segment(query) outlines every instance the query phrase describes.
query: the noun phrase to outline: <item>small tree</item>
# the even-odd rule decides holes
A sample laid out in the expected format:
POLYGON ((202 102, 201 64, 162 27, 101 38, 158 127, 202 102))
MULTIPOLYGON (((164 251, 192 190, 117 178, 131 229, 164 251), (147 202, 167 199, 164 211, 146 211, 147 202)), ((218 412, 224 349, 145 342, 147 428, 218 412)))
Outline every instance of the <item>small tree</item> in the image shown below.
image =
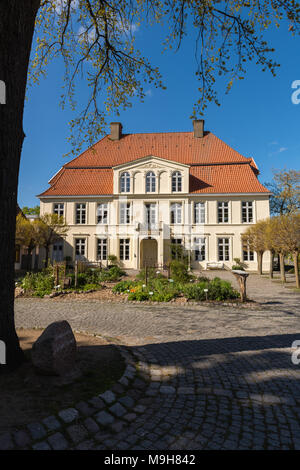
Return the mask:
MULTIPOLYGON (((296 286, 300 289, 299 276, 299 262, 300 240, 300 214, 289 214, 277 218, 274 234, 275 239, 278 246, 285 253, 291 253, 293 257, 295 274, 296 280, 296 286)), ((285 278, 285 272, 284 274, 284 280, 285 278)))
MULTIPOLYGON (((36 245, 36 236, 35 231, 34 224, 30 221, 20 212, 16 218, 16 237, 15 235, 16 245, 26 247, 28 251, 28 255, 31 255, 33 249, 36 245)), ((30 267, 28 264, 27 268, 29 269, 30 267)))
POLYGON ((249 249, 257 253, 258 265, 258 274, 262 275, 262 265, 263 255, 266 250, 265 236, 265 232, 267 223, 267 221, 263 220, 258 222, 254 225, 248 228, 242 235, 242 241, 245 245, 249 247, 249 249))
POLYGON ((63 217, 56 214, 45 214, 34 222, 35 227, 36 231, 36 238, 40 246, 44 247, 46 251, 45 262, 45 267, 47 267, 49 262, 49 255, 50 247, 57 241, 66 235, 69 229, 63 217))
POLYGON ((270 199, 270 206, 271 214, 275 215, 275 216, 299 212, 300 208, 300 171, 283 169, 278 171, 273 171, 274 176, 272 183, 266 183, 266 185, 273 193, 270 199))
POLYGON ((108 256, 109 266, 118 266, 119 264, 119 263, 118 259, 116 255, 111 254, 109 255, 108 256))
POLYGON ((270 235, 272 239, 272 245, 275 251, 279 254, 280 269, 281 281, 286 283, 285 266, 285 257, 288 252, 288 249, 285 242, 286 232, 286 227, 284 223, 284 216, 277 216, 272 219, 272 225, 270 235))

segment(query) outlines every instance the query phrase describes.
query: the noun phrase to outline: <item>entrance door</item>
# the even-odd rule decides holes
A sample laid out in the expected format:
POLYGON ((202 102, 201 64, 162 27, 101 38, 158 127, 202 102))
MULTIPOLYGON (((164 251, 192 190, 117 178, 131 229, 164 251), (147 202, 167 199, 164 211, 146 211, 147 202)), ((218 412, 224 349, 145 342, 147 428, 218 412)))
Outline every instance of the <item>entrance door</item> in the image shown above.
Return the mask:
POLYGON ((146 239, 142 240, 140 245, 141 253, 141 268, 144 268, 145 266, 154 267, 157 265, 158 245, 156 240, 154 239, 146 239))

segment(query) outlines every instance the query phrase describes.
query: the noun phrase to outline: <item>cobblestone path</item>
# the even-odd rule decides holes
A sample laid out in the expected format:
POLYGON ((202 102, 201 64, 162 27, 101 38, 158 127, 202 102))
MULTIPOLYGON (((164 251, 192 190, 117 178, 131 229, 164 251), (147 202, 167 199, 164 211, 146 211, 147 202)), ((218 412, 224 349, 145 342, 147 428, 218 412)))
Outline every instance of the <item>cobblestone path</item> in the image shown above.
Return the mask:
POLYGON ((294 365, 291 360, 293 340, 300 340, 300 296, 269 281, 253 276, 252 287, 257 283, 256 297, 262 303, 253 309, 234 307, 194 305, 151 305, 71 301, 16 299, 16 322, 19 327, 45 326, 55 320, 67 319, 75 330, 93 332, 113 339, 126 357, 128 365, 124 376, 111 391, 63 411, 41 423, 33 423, 25 429, 0 435, 0 448, 71 449, 146 449, 150 450, 251 449, 300 449, 300 365, 294 365))

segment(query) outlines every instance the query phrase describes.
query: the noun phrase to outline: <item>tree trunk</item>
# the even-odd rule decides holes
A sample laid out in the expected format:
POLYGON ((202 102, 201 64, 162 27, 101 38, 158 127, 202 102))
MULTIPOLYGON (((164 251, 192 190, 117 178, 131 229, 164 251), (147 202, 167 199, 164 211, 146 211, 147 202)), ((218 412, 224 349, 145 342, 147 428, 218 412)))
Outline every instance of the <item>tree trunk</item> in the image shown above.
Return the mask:
POLYGON ((15 240, 18 176, 20 159, 24 135, 22 123, 28 67, 36 14, 40 4, 40 0, 1 0, 0 6, 0 79, 5 83, 6 91, 6 97, 5 104, 0 104, 0 192, 2 207, 0 213, 0 258, 1 262, 0 275, 0 340, 4 341, 6 348, 6 366, 1 366, 1 370, 6 370, 14 368, 22 362, 23 356, 15 330, 14 315, 14 272, 15 240))
POLYGON ((296 282, 296 287, 299 288, 300 288, 299 273, 299 261, 298 257, 299 255, 299 251, 298 253, 297 251, 293 253, 294 266, 296 282))
POLYGON ((284 255, 283 253, 279 253, 280 267, 281 281, 285 283, 286 281, 285 268, 284 255))
POLYGON ((258 268, 258 274, 261 275, 262 275, 262 266, 263 252, 257 252, 258 268))
POLYGON ((273 279, 274 275, 274 258, 275 254, 274 251, 271 250, 270 253, 270 265, 269 274, 271 279, 273 279))
POLYGON ((241 302, 245 302, 247 299, 246 283, 248 275, 249 274, 243 273, 245 274, 240 274, 233 272, 239 284, 240 292, 241 302))
POLYGON ((47 268, 49 264, 49 254, 50 248, 49 246, 45 246, 45 268, 47 268))

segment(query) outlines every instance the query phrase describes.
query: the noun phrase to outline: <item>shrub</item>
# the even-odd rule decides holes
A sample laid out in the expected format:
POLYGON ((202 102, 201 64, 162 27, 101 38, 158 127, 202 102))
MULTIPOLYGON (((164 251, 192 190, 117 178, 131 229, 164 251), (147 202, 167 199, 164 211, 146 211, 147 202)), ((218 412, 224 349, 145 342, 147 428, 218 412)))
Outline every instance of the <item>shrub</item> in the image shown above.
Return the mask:
POLYGON ((187 282, 192 278, 188 272, 188 271, 187 267, 185 263, 177 260, 173 260, 170 264, 170 272, 172 279, 177 282, 183 282, 181 283, 187 282))
POLYGON ((43 297, 45 295, 49 295, 52 291, 54 287, 54 278, 52 274, 49 274, 47 270, 37 273, 27 273, 22 281, 22 288, 27 292, 32 292, 34 296, 43 297))
POLYGON ((240 296, 238 292, 233 288, 230 282, 221 280, 221 279, 217 277, 210 281, 208 280, 202 281, 196 284, 188 285, 184 286, 183 292, 187 299, 192 299, 197 301, 201 301, 206 300, 207 297, 210 300, 219 301, 238 298, 240 296), (208 289, 208 292, 204 292, 204 289, 208 289))
MULTIPOLYGON (((79 288, 83 287, 87 284, 93 284, 99 286, 100 280, 100 269, 95 269, 91 268, 83 272, 79 272, 77 275, 77 283, 76 287, 80 287, 79 288)), ((69 276, 71 279, 71 286, 75 288, 75 274, 73 273, 69 276)))
POLYGON ((197 285, 186 285, 188 286, 184 287, 183 292, 184 296, 189 300, 194 300, 201 301, 206 299, 205 295, 204 290, 197 285))
POLYGON ((187 299, 191 299, 195 300, 200 301, 206 300, 208 293, 204 293, 204 289, 208 289, 210 281, 210 280, 206 278, 202 278, 202 280, 201 281, 194 284, 187 285, 183 286, 183 293, 187 299))
POLYGON ((126 275, 125 271, 124 271, 118 266, 112 266, 101 270, 99 277, 99 281, 101 282, 110 281, 118 281, 121 277, 126 275))
POLYGON ((230 282, 219 279, 221 278, 216 277, 209 283, 208 288, 208 298, 211 300, 215 300, 220 301, 230 299, 234 299, 240 297, 240 295, 232 286, 230 282))
POLYGON ((132 301, 133 300, 141 301, 145 301, 149 300, 150 297, 149 292, 141 290, 138 290, 134 292, 130 292, 128 296, 128 300, 132 301))
POLYGON ((114 266, 118 265, 119 261, 118 263, 118 259, 117 256, 113 255, 109 255, 108 258, 109 264, 110 266, 114 266))
POLYGON ((245 270, 242 266, 238 265, 233 265, 232 268, 232 270, 239 270, 244 271, 245 270))
POLYGON ((163 302, 168 302, 174 298, 175 297, 175 293, 173 292, 154 292, 152 296, 151 295, 150 300, 154 301, 163 302))
MULTIPOLYGON (((88 277, 87 273, 78 273, 77 276, 77 283, 76 287, 82 287, 86 284, 88 283, 88 277)), ((72 273, 70 277, 71 277, 72 281, 71 284, 74 288, 75 286, 75 274, 72 273)))
POLYGON ((240 258, 234 258, 235 263, 236 264, 232 266, 232 270, 240 270, 244 271, 247 267, 247 264, 241 261, 240 258))
POLYGON ((172 282, 164 277, 160 279, 154 279, 149 282, 147 288, 148 290, 153 292, 151 299, 154 301, 168 301, 175 297, 181 293, 181 286, 177 283, 172 280, 172 282))
POLYGON ((86 282, 90 284, 99 284, 100 282, 101 269, 99 268, 89 268, 86 272, 86 282))

